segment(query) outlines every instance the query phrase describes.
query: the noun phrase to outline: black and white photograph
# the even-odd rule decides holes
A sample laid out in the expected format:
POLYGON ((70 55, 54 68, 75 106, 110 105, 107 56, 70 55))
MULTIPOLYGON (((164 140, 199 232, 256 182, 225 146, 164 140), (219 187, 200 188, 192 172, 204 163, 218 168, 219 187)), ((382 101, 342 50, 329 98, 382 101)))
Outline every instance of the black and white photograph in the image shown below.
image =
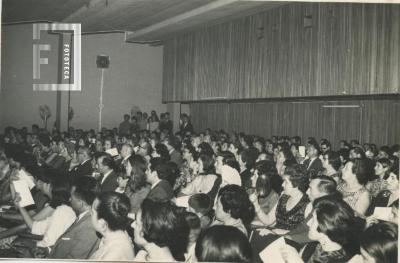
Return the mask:
POLYGON ((400 0, 61 0, 0 0, 0 262, 229 262, 256 263, 398 263, 400 125, 400 0))

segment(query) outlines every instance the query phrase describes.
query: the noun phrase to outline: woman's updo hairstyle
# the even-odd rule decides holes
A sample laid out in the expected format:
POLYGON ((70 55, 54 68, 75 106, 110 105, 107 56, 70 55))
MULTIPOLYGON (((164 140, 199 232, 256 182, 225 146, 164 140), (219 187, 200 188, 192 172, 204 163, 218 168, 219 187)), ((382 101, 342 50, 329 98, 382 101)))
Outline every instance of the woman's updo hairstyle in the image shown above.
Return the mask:
POLYGON ((130 210, 130 201, 126 195, 115 192, 104 192, 98 196, 99 203, 96 208, 98 219, 104 219, 107 223, 110 230, 114 231, 121 230, 125 230, 131 222, 131 218, 128 218, 128 214, 130 210))

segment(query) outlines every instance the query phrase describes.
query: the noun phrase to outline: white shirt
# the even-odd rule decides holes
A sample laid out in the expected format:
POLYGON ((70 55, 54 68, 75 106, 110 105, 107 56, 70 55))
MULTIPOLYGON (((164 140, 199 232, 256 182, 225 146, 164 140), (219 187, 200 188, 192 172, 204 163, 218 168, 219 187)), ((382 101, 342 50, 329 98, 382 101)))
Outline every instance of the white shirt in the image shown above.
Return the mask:
POLYGON ((76 219, 76 215, 70 206, 64 205, 59 205, 52 214, 52 215, 40 221, 33 221, 31 233, 38 235, 44 235, 43 239, 37 243, 37 247, 49 247, 55 244, 55 243, 60 236, 74 223, 76 219))
POLYGON ((221 175, 222 179, 221 188, 226 185, 230 184, 234 184, 240 186, 242 185, 241 178, 239 172, 235 169, 227 165, 223 165, 221 168, 221 175))
POLYGON ((103 184, 103 183, 106 179, 113 171, 114 170, 110 170, 110 171, 103 175, 103 177, 101 181, 101 184, 103 184))
POLYGON ((158 181, 157 181, 153 184, 151 185, 151 189, 152 189, 159 184, 161 180, 159 178, 158 181))
POLYGON ((132 260, 135 258, 134 253, 134 247, 130 238, 126 232, 119 230, 114 232, 110 232, 107 237, 103 237, 100 243, 98 250, 94 252, 90 259, 95 260, 121 261, 124 260, 132 260))
POLYGON ((207 175, 200 175, 196 176, 194 180, 188 184, 185 188, 181 190, 182 193, 186 195, 191 195, 199 193, 207 193, 211 190, 214 185, 214 183, 218 176, 211 174, 207 175))

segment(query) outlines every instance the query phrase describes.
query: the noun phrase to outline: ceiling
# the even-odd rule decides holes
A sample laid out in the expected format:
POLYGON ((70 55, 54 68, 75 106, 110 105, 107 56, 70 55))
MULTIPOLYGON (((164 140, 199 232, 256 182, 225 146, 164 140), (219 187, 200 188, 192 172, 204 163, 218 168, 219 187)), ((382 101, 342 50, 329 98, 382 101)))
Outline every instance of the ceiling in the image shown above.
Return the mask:
POLYGON ((220 23, 286 4, 288 2, 280 2, 245 0, 3 0, 3 23, 16 23, 38 21, 81 23, 82 27, 82 32, 87 33, 103 31, 127 31, 127 41, 136 42, 149 42, 163 40, 177 34, 193 30, 199 27, 220 23))

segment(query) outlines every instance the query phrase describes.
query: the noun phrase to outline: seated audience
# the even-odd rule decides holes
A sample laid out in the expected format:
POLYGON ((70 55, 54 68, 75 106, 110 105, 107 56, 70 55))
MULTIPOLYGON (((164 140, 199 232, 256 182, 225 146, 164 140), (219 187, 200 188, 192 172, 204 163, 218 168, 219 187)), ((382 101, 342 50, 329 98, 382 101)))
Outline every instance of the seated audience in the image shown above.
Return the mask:
POLYGON ((146 178, 147 163, 143 156, 137 155, 132 155, 127 159, 126 166, 126 174, 129 178, 124 192, 127 197, 129 198, 131 206, 130 212, 136 214, 140 207, 142 202, 148 195, 150 191, 150 187, 147 183, 146 178))
POLYGON ((370 204, 370 195, 368 191, 365 186, 370 176, 369 166, 366 159, 354 159, 347 162, 342 172, 342 177, 343 181, 338 185, 338 190, 342 193, 344 201, 345 201, 356 211, 359 216, 364 216, 370 204))
MULTIPOLYGON (((88 259, 93 252, 97 250, 99 243, 99 239, 96 234, 96 231, 92 223, 91 216, 91 207, 96 195, 99 191, 99 186, 95 179, 90 177, 81 177, 75 181, 71 191, 71 206, 77 216, 76 221, 66 230, 64 234, 60 236, 51 249, 48 258, 59 259, 88 259)), ((37 250, 35 253, 35 257, 41 257, 37 254, 43 254, 43 250, 37 250)), ((46 250, 44 254, 48 254, 46 250)))
POLYGON ((60 175, 54 175, 50 184, 45 184, 45 190, 50 199, 49 205, 54 209, 53 213, 45 218, 40 220, 34 220, 24 207, 19 206, 20 197, 16 192, 16 196, 14 200, 14 204, 18 209, 24 219, 25 223, 34 235, 41 235, 44 237, 34 245, 36 246, 46 248, 53 246, 57 240, 74 222, 76 218, 76 214, 70 206, 70 197, 71 186, 68 179, 60 175))
POLYGON ((304 168, 305 168, 310 176, 316 175, 321 172, 323 171, 322 161, 319 158, 319 147, 317 143, 315 142, 310 142, 307 148, 307 154, 306 158, 303 163, 304 168))
POLYGON ((190 197, 188 201, 188 211, 194 213, 199 217, 200 221, 201 229, 205 229, 208 228, 211 223, 214 216, 214 210, 212 209, 213 203, 211 199, 208 195, 203 193, 198 193, 200 194, 195 194, 190 197))
POLYGON ((371 198, 375 198, 382 190, 386 190, 387 186, 387 182, 386 180, 389 176, 391 169, 392 164, 389 159, 385 158, 383 158, 376 161, 374 169, 375 178, 367 183, 366 187, 368 190, 371 196, 371 198))
POLYGON ((396 174, 392 172, 392 174, 391 172, 386 180, 387 182, 386 190, 381 191, 375 198, 373 198, 370 206, 368 210, 367 215, 372 215, 376 207, 388 207, 399 206, 399 175, 398 173, 396 174))
POLYGON ((251 202, 245 190, 239 186, 235 185, 226 185, 220 189, 217 197, 217 201, 215 204, 215 220, 212 225, 228 225, 233 226, 237 228, 241 231, 247 236, 248 232, 247 228, 252 220, 253 220, 255 215, 254 210, 254 206, 251 202))
POLYGON ((219 225, 217 226, 213 226, 200 234, 196 244, 195 251, 196 258, 200 262, 244 262, 248 263, 252 262, 252 251, 248 240, 246 236, 243 232, 232 226, 219 225))
MULTIPOLYGON (((234 184, 240 186, 242 186, 242 181, 239 172, 240 171, 239 164, 236 160, 234 156, 231 152, 220 152, 216 159, 215 165, 216 169, 216 173, 220 175, 222 180, 221 187, 222 187, 229 184, 234 184)), ((241 158, 240 155, 239 158, 241 158)))
POLYGON ((323 197, 315 201, 313 205, 314 209, 309 231, 308 235, 310 239, 317 242, 316 247, 312 248, 312 242, 303 249, 301 254, 294 248, 287 244, 281 252, 284 259, 287 263, 298 262, 320 262, 333 263, 346 262, 359 252, 359 237, 364 224, 355 215, 353 210, 347 203, 336 198, 323 197))
POLYGON ((190 229, 185 219, 185 212, 181 209, 168 202, 156 202, 149 199, 145 199, 142 204, 140 209, 136 215, 136 219, 133 225, 134 229, 134 238, 135 244, 142 248, 137 254, 134 261, 150 261, 165 262, 182 261, 185 259, 184 254, 186 253, 190 229))
POLYGON ((150 163, 146 172, 146 178, 147 182, 151 185, 151 189, 147 197, 147 198, 151 199, 155 201, 164 201, 172 199, 174 197, 174 193, 171 184, 167 181, 168 175, 169 170, 167 164, 160 158, 154 158, 150 160, 150 163))
POLYGON ((93 171, 93 169, 91 161, 91 153, 89 148, 87 147, 79 147, 75 156, 72 161, 71 161, 69 170, 72 177, 76 177, 88 175, 92 175, 93 171))
POLYGON ((100 188, 101 192, 114 191, 118 188, 119 185, 117 181, 118 177, 116 170, 117 169, 114 161, 110 154, 104 153, 99 156, 96 161, 97 162, 96 166, 99 173, 100 172, 100 178, 99 184, 100 182, 100 188))
POLYGON ((333 178, 334 178, 338 184, 341 179, 341 171, 340 173, 341 163, 340 156, 337 152, 329 151, 323 154, 323 159, 322 164, 324 169, 323 174, 324 174, 333 178))
POLYGON ((300 165, 295 165, 293 166, 286 167, 283 179, 283 191, 278 202, 270 212, 266 214, 262 211, 260 206, 256 206, 256 214, 263 225, 280 229, 291 230, 295 228, 304 221, 304 215, 305 209, 309 201, 307 196, 305 193, 308 187, 308 179, 302 166, 300 165))
POLYGON ((130 222, 131 222, 128 216, 130 209, 129 199, 125 195, 114 192, 103 192, 93 203, 91 211, 91 218, 93 225, 97 232, 101 234, 102 238, 98 248, 90 257, 91 260, 107 260, 111 261, 134 260, 134 248, 131 239, 127 233, 126 230, 130 222))

